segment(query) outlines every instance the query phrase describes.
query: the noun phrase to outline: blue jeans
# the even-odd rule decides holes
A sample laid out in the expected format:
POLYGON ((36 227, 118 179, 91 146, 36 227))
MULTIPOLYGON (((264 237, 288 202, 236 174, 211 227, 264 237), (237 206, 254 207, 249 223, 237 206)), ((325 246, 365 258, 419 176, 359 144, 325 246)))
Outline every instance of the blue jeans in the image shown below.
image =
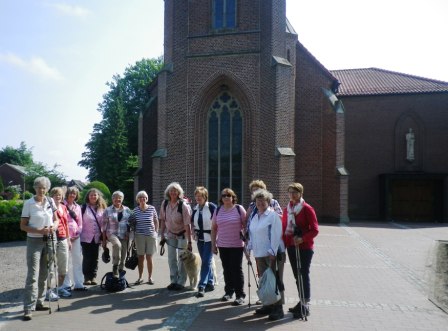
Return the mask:
POLYGON ((211 247, 211 242, 199 241, 197 243, 198 250, 202 260, 200 275, 200 280, 197 288, 205 288, 206 285, 209 284, 213 285, 214 283, 212 265, 212 259, 213 255, 211 247))
POLYGON ((300 293, 299 278, 298 279, 299 274, 297 268, 298 263, 296 255, 296 247, 287 247, 288 256, 296 282, 297 287, 299 294, 299 298, 304 299, 307 303, 311 298, 310 275, 310 267, 314 251, 310 249, 299 249, 300 265, 300 275, 302 276, 304 293, 300 293))

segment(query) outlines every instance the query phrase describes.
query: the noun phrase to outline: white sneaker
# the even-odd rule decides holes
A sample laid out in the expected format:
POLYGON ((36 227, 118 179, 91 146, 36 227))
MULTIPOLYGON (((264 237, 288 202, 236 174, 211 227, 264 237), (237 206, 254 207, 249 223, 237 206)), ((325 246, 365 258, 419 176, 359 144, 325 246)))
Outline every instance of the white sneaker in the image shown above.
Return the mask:
POLYGON ((49 289, 46 294, 45 301, 55 301, 59 299, 59 296, 50 289, 49 289))

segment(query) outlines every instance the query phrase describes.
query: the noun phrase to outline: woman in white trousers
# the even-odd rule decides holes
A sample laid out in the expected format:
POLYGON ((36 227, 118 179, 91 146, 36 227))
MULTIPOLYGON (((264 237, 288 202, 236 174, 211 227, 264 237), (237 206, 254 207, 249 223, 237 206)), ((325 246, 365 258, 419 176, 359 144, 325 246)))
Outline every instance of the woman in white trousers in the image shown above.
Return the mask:
POLYGON ((70 187, 67 189, 65 203, 69 213, 68 222, 71 242, 72 246, 69 255, 69 268, 64 281, 63 288, 72 288, 76 291, 83 291, 88 290, 83 286, 84 276, 82 270, 82 258, 83 260, 80 238, 80 234, 82 230, 82 215, 81 206, 75 202, 79 196, 79 190, 75 187, 70 187))

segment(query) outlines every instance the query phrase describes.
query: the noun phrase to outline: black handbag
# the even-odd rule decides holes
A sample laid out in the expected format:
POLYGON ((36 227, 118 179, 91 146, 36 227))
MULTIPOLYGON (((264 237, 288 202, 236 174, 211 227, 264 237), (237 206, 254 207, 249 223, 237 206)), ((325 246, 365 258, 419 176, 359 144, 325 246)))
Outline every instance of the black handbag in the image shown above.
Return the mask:
POLYGON ((136 248, 135 241, 133 240, 127 251, 127 254, 125 262, 125 267, 128 269, 134 270, 137 267, 138 263, 138 257, 136 248))

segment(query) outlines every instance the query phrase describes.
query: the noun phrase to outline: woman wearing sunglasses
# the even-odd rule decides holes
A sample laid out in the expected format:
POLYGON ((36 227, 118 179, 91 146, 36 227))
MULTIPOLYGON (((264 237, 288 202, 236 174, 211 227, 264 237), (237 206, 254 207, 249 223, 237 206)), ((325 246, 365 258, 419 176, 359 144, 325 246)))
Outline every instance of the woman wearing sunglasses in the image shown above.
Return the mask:
POLYGON ((221 191, 220 205, 216 210, 213 216, 211 233, 212 249, 214 254, 219 252, 223 268, 225 287, 225 294, 220 301, 230 301, 235 292, 236 299, 232 304, 236 306, 242 305, 246 296, 244 292, 244 277, 242 267, 242 263, 244 244, 242 236, 242 232, 246 225, 246 211, 242 206, 237 204, 237 197, 233 190, 226 188, 221 191))

